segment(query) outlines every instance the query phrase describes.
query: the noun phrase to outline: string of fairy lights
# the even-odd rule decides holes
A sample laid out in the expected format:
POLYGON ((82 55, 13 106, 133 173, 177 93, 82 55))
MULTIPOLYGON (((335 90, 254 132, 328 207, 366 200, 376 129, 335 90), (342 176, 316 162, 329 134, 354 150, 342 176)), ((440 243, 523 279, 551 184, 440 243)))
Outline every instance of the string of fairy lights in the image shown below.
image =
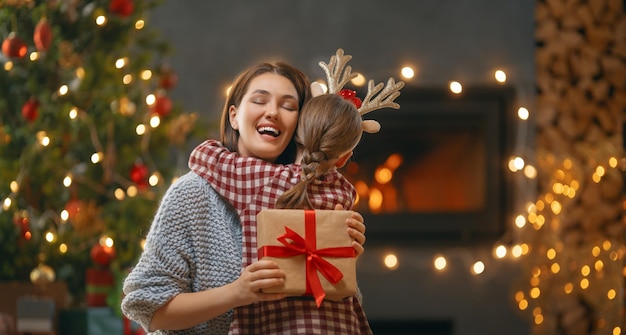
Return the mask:
MULTIPOLYGON (((533 247, 527 235, 539 232, 549 224, 548 218, 557 216, 563 211, 563 203, 578 196, 582 174, 567 158, 555 163, 552 185, 550 192, 539 196, 535 193, 539 168, 532 163, 536 159, 535 152, 527 147, 528 123, 531 113, 527 106, 519 105, 517 109, 517 137, 507 163, 509 173, 514 175, 517 187, 520 191, 515 199, 516 207, 512 213, 508 231, 492 246, 491 257, 495 263, 485 257, 479 258, 463 258, 464 264, 472 275, 481 276, 490 271, 490 267, 497 267, 497 262, 509 259, 517 260, 529 254, 533 247)), ((592 275, 614 267, 622 268, 621 262, 623 251, 609 240, 590 247, 585 257, 586 264, 581 265, 577 280, 570 280, 563 287, 564 294, 568 294, 578 289, 584 291, 589 288, 592 275)), ((540 284, 546 270, 554 276, 566 269, 562 246, 556 245, 542 250, 547 262, 552 263, 549 269, 532 268, 527 290, 517 290, 514 297, 519 310, 528 310, 541 295, 540 284)), ((598 184, 611 169, 618 170, 619 158, 615 153, 608 153, 607 159, 592 169, 591 180, 598 184)), ((430 265, 434 271, 446 271, 455 258, 455 248, 434 253, 430 265)), ((19 193, 24 172, 20 172, 9 186, 10 193, 2 200, 0 210, 7 211, 13 206, 14 199, 19 193)), ((150 131, 160 126, 161 120, 159 114, 151 114, 145 122, 135 125, 136 136, 143 136, 148 140, 150 131)), ((137 186, 121 177, 123 187, 114 190, 113 197, 118 200, 138 195, 137 186)), ((71 93, 85 75, 83 68, 77 68, 74 80, 59 87, 55 94, 62 96, 71 93)), ((101 164, 105 158, 105 151, 97 136, 92 136, 93 153, 90 157, 90 164, 101 164)), ((615 304, 622 291, 619 282, 608 281, 603 298, 615 304)), ((382 265, 391 271, 400 267, 403 261, 396 253, 385 253, 381 258, 382 265)), ((58 213, 45 212, 40 220, 54 219, 61 226, 71 217, 67 208, 58 213)), ((137 108, 131 100, 121 100, 111 103, 113 107, 124 113, 133 114, 137 108)), ((67 115, 70 121, 83 120, 90 129, 94 127, 84 112, 77 108, 72 108, 67 115)), ((45 150, 52 141, 49 134, 42 130, 36 134, 38 145, 37 150, 45 150)), ((505 85, 508 79, 505 70, 499 69, 493 72, 494 83, 505 85)), ((463 84, 459 81, 449 81, 448 86, 451 95, 463 94, 463 84)), ((401 77, 408 82, 415 77, 416 71, 413 67, 407 66, 400 69, 401 77)), ((155 169, 147 180, 152 188, 163 183, 162 177, 155 169)), ((148 107, 156 105, 159 98, 158 92, 151 92, 145 96, 145 102, 148 107)), ((68 189, 74 181, 75 175, 70 170, 59 183, 68 189)), ((115 61, 115 68, 123 71, 132 60, 122 57, 115 61)), ((100 239, 103 246, 112 247, 116 244, 112 237, 104 235, 100 239)), ((141 80, 148 81, 154 76, 151 70, 145 70, 136 76, 141 80)), ((56 241, 56 231, 51 229, 44 233, 45 240, 51 243, 56 241)), ((531 310, 536 325, 544 322, 542 311, 531 310)), ((108 18, 102 13, 95 16, 94 24, 105 26, 108 18)), ((366 84, 365 77, 360 74, 351 81, 356 87, 366 84)), ((137 80, 133 74, 128 73, 123 76, 123 84, 128 85, 137 80)), ((2 66, 6 72, 13 70, 13 63, 9 60, 2 66)), ((146 21, 139 19, 135 24, 136 29, 143 29, 146 21)), ((40 58, 36 50, 28 55, 33 62, 40 58)), ((60 244, 59 252, 66 253, 68 245, 60 244)), ((613 334, 621 334, 621 325, 614 328, 613 334)), ((95 134, 95 128, 90 131, 95 134)))

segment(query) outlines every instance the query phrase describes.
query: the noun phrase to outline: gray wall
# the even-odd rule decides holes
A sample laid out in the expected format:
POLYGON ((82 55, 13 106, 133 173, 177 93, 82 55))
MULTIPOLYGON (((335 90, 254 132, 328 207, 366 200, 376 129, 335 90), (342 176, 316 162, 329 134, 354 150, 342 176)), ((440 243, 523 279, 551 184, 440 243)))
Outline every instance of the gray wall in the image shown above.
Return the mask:
MULTIPOLYGON (((313 79, 323 78, 324 74, 317 64, 320 60, 327 61, 339 46, 354 57, 351 62, 354 71, 362 72, 367 78, 383 81, 391 75, 397 78, 400 65, 411 64, 417 67, 417 77, 406 85, 425 86, 445 86, 449 80, 458 80, 467 85, 493 83, 493 70, 503 68, 507 73, 510 85, 516 87, 519 104, 532 108, 534 84, 533 16, 534 2, 530 0, 252 0, 243 1, 223 0, 168 0, 152 14, 151 24, 173 43, 174 53, 169 61, 179 77, 179 82, 171 95, 188 110, 199 112, 204 120, 216 122, 224 100, 224 90, 235 75, 247 66, 262 60, 282 59, 302 69, 313 79)), ((359 283, 365 297, 365 309, 370 319, 450 319, 454 321, 454 335, 481 334, 529 334, 526 317, 515 311, 512 292, 519 270, 513 261, 492 261, 488 247, 443 246, 439 247, 370 246, 359 260, 359 283), (441 251, 451 256, 449 269, 444 273, 436 273, 431 266, 432 255, 441 251), (393 271, 382 269, 381 257, 390 250, 400 255, 400 267, 393 271), (469 274, 470 260, 480 256, 487 261, 486 274, 476 277, 469 274)), ((209 129, 206 136, 217 137, 216 129, 209 129)))

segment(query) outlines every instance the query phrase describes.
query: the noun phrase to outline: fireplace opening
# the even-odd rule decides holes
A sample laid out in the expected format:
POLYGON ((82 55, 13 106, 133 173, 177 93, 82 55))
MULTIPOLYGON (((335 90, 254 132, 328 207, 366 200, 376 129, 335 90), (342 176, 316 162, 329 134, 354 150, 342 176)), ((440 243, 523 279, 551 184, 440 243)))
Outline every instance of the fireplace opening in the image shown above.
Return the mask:
POLYGON ((511 200, 509 184, 506 173, 506 162, 512 146, 513 112, 512 107, 514 95, 510 86, 468 88, 458 96, 444 89, 428 88, 405 88, 397 101, 402 108, 383 110, 364 116, 380 121, 382 128, 378 134, 365 134, 355 151, 351 161, 342 172, 355 186, 359 195, 354 209, 364 215, 368 229, 368 241, 430 240, 428 241, 491 239, 503 233, 505 216, 511 200))

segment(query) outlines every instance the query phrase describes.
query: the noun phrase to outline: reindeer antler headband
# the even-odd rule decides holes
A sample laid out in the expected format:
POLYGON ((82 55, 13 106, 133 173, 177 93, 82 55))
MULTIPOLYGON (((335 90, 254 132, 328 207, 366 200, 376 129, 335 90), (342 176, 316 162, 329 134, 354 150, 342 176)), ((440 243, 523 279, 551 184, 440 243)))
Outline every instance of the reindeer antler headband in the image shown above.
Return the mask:
MULTIPOLYGON (((354 102, 361 116, 378 109, 387 108, 399 109, 400 105, 394 101, 400 94, 400 89, 404 86, 404 82, 400 81, 396 83, 394 78, 390 77, 383 89, 383 83, 375 84, 373 80, 368 80, 368 91, 366 96, 362 102, 355 96, 353 92, 347 94, 342 92, 343 85, 358 75, 355 73, 351 73, 351 66, 347 65, 352 56, 344 54, 343 50, 339 48, 334 56, 331 56, 329 63, 327 64, 322 61, 319 62, 320 67, 325 71, 328 81, 328 93, 333 94, 340 94, 354 102)), ((374 120, 363 120, 363 131, 370 133, 377 133, 380 129, 380 124, 374 120)), ((318 83, 313 83, 311 87, 314 96, 324 93, 318 83)))

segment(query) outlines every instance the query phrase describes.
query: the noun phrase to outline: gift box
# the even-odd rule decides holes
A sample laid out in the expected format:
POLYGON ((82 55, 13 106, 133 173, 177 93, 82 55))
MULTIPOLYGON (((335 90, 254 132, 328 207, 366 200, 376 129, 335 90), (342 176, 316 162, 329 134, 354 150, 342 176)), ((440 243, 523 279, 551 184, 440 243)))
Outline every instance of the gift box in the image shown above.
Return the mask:
POLYGON ((114 290, 115 280, 113 273, 108 269, 92 268, 86 269, 86 304, 90 307, 103 307, 107 306, 107 298, 112 291, 114 290))
POLYGON ((352 216, 352 211, 328 210, 312 210, 268 209, 257 213, 257 243, 259 247, 258 253, 259 259, 269 259, 275 261, 286 274, 284 285, 262 290, 268 293, 284 293, 291 296, 306 295, 315 297, 318 308, 323 299, 340 300, 356 293, 356 252, 352 246, 352 239, 347 232, 346 220, 352 216))

